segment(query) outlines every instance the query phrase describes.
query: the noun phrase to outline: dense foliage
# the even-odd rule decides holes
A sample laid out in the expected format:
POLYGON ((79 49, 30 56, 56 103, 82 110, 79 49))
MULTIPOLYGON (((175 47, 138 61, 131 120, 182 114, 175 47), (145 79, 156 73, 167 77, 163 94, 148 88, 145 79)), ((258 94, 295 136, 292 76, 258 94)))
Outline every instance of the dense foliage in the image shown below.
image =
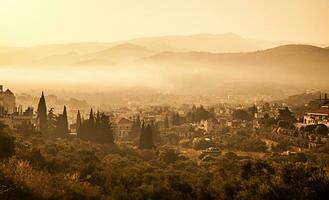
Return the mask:
POLYGON ((153 137, 153 132, 150 124, 149 124, 145 127, 144 123, 143 122, 141 129, 139 145, 140 150, 141 149, 151 149, 155 148, 153 137))
POLYGON ((82 122, 77 131, 77 134, 79 138, 89 141, 102 144, 113 144, 114 141, 113 134, 110 123, 109 117, 102 113, 97 112, 96 117, 94 117, 94 113, 92 109, 91 108, 89 119, 82 122))
MULTIPOLYGON (((210 140, 198 139, 190 145, 188 139, 181 140, 182 147, 169 145, 157 146, 156 150, 140 149, 133 145, 106 143, 102 144, 71 137, 52 139, 43 135, 26 135, 5 129, 1 131, 13 139, 8 144, 13 144, 12 153, 0 160, 0 199, 141 199, 196 199, 200 200, 225 199, 326 199, 329 194, 329 180, 327 174, 329 163, 329 151, 324 148, 318 152, 299 153, 289 156, 271 153, 259 135, 250 134, 246 131, 240 131, 235 134, 225 134, 210 140), (192 149, 193 145, 200 145, 202 149, 211 146, 216 146, 223 150, 221 153, 200 155, 200 151, 192 149)), ((98 113, 93 121, 86 121, 81 124, 93 123, 96 128, 102 115, 98 113)), ((0 149, 7 148, 5 143, 0 143, 0 149)))

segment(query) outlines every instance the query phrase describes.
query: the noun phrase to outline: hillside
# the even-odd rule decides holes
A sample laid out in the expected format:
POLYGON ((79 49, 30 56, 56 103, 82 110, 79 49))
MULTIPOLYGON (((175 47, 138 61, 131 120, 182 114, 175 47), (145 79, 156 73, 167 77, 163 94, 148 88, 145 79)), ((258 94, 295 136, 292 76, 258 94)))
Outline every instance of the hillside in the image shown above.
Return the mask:
POLYGON ((210 34, 197 34, 199 35, 183 36, 168 36, 158 37, 140 38, 132 40, 129 42, 136 44, 145 46, 156 51, 171 51, 178 52, 191 51, 214 52, 242 52, 253 51, 264 48, 256 43, 243 38, 235 34, 220 34, 216 35, 210 34))
POLYGON ((207 68, 227 73, 232 72, 230 75, 236 74, 243 75, 240 73, 252 73, 258 76, 255 78, 270 78, 279 81, 283 81, 287 78, 290 78, 290 83, 292 83, 298 79, 298 83, 303 82, 309 82, 312 80, 316 80, 319 85, 327 82, 327 72, 329 64, 329 50, 309 45, 286 45, 266 50, 246 53, 224 53, 220 54, 201 52, 190 52, 180 53, 166 52, 157 54, 140 60, 141 63, 150 64, 155 64, 169 67, 182 68, 190 67, 188 68, 207 68))
POLYGON ((306 66, 312 65, 312 71, 316 68, 321 69, 329 63, 329 50, 322 48, 309 45, 287 45, 265 50, 245 53, 219 53, 197 52, 181 52, 183 53, 166 52, 160 53, 140 60, 141 62, 162 64, 183 63, 205 64, 208 66, 220 66, 225 65, 244 66, 255 67, 264 65, 269 66, 275 66, 284 68, 288 66, 293 67, 294 70, 299 69, 295 67, 299 67, 306 66))
MULTIPOLYGON (((33 64, 36 62, 39 64, 47 64, 48 60, 52 64, 56 64, 53 58, 57 57, 69 60, 72 58, 67 58, 67 55, 73 52, 80 55, 93 54, 99 52, 106 51, 113 47, 128 44, 140 46, 146 48, 151 51, 159 53, 164 51, 179 52, 193 51, 202 52, 222 53, 233 52, 247 52, 265 49, 287 43, 285 42, 275 42, 263 41, 249 40, 234 34, 196 34, 198 35, 178 36, 167 36, 157 37, 139 38, 128 40, 112 42, 96 42, 78 43, 56 44, 43 45, 27 47, 0 47, 0 65, 23 64, 33 64)), ((63 64, 60 60, 58 63, 63 64)))
POLYGON ((121 63, 133 61, 140 58, 147 56, 149 56, 153 54, 153 52, 144 47, 128 43, 124 43, 126 44, 121 44, 101 51, 93 53, 82 55, 80 55, 78 59, 80 64, 83 64, 84 61, 97 60, 103 60, 104 62, 117 63, 121 63))

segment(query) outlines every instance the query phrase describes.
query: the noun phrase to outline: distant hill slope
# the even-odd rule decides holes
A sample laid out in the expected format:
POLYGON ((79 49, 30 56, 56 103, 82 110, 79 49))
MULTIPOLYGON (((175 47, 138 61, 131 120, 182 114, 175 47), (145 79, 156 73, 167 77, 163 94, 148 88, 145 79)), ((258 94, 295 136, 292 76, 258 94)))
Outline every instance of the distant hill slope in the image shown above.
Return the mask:
POLYGON ((95 65, 93 66, 106 65, 112 65, 116 63, 121 63, 133 61, 137 59, 142 57, 149 56, 154 53, 144 47, 132 44, 125 43, 99 51, 91 53, 83 54, 77 54, 73 52, 66 54, 50 56, 46 58, 39 60, 37 64, 54 65, 58 64, 65 65, 84 66, 82 65, 88 66, 95 65))
MULTIPOLYGON (((222 53, 190 52, 180 53, 166 52, 157 54, 140 60, 141 63, 146 63, 156 65, 172 66, 181 68, 185 67, 196 67, 209 68, 228 72, 234 70, 237 72, 252 73, 258 73, 259 77, 266 75, 270 78, 277 77, 273 75, 279 75, 280 81, 286 76, 290 78, 298 78, 302 81, 306 82, 312 80, 321 83, 327 82, 329 63, 329 50, 324 48, 317 47, 309 45, 286 45, 266 50, 246 53, 222 53)), ((293 81, 292 79, 286 82, 293 81)))
POLYGON ((155 53, 151 51, 144 47, 137 45, 128 43, 124 43, 101 51, 84 55, 81 55, 79 59, 80 61, 93 59, 108 61, 118 63, 133 61, 140 58, 154 54, 155 53))
MULTIPOLYGON (((206 52, 218 53, 231 52, 247 52, 265 49, 287 43, 285 42, 275 42, 263 41, 249 40, 234 34, 196 34, 198 35, 178 36, 166 36, 158 37, 138 38, 129 40, 113 42, 110 43, 106 42, 73 43, 43 45, 28 47, 0 47, 0 64, 21 64, 32 63, 37 60, 48 59, 52 57, 62 56, 66 56, 72 52, 83 55, 98 52, 120 45, 128 43, 144 47, 151 51, 159 53, 164 51, 181 52, 189 51, 206 52)), ((55 63, 52 60, 51 63, 55 63)))
POLYGON ((158 37, 140 38, 128 41, 129 42, 147 47, 156 51, 172 51, 176 52, 193 51, 216 52, 242 52, 253 51, 258 50, 263 48, 256 43, 249 40, 243 38, 235 34, 216 34, 218 35, 210 34, 197 34, 199 35, 183 36, 168 36, 158 37))
POLYGON ((284 64, 288 64, 288 63, 297 65, 300 64, 315 64, 323 61, 326 65, 329 60, 329 50, 327 49, 309 45, 285 45, 261 51, 250 52, 244 53, 220 53, 198 52, 164 52, 156 54, 146 58, 143 58, 142 61, 147 62, 169 63, 176 62, 184 62, 201 63, 213 65, 230 64, 242 65, 251 64, 267 64, 274 63, 270 65, 284 64))

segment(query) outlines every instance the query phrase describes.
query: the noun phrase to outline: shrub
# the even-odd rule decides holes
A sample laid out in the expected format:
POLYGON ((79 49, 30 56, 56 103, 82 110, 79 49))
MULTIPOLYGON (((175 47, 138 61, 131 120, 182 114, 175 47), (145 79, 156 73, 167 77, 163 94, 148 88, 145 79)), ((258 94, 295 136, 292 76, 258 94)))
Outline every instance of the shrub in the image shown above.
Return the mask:
POLYGON ((204 138, 195 138, 193 141, 193 148, 197 150, 204 150, 210 147, 212 147, 216 146, 215 142, 209 139, 210 140, 208 140, 204 138))
POLYGON ((192 146, 192 141, 189 139, 184 139, 179 141, 179 145, 184 148, 191 148, 192 146))
POLYGON ((327 135, 328 133, 328 129, 326 125, 322 124, 318 124, 315 128, 314 130, 316 134, 321 135, 327 135))
POLYGON ((171 149, 162 149, 159 154, 159 158, 163 161, 167 163, 173 163, 179 160, 180 159, 179 156, 178 152, 174 149, 170 148, 171 149))
POLYGON ((15 143, 14 145, 15 138, 7 134, 7 133, 0 129, 0 158, 7 158, 13 155, 15 150, 15 143))

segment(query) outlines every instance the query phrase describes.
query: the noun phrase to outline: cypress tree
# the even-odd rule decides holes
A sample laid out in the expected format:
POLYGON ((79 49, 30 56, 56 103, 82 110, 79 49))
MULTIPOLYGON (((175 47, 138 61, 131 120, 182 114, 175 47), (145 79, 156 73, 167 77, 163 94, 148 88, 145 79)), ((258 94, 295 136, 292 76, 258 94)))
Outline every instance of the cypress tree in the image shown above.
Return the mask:
POLYGON ((93 109, 90 110, 89 121, 89 128, 93 129, 92 128, 94 127, 95 121, 93 110, 93 109))
POLYGON ((176 124, 176 117, 175 112, 172 116, 172 125, 175 126, 176 124))
POLYGON ((38 104, 37 114, 37 118, 39 127, 39 131, 43 134, 46 134, 48 129, 47 116, 47 110, 46 103, 43 91, 38 104))
POLYGON ((140 141, 139 148, 142 149, 153 149, 154 147, 153 137, 152 130, 151 126, 148 124, 145 129, 145 126, 143 122, 141 130, 140 141))
POLYGON ((47 133, 50 135, 51 135, 55 134, 57 121, 57 117, 54 113, 54 109, 52 107, 48 112, 48 118, 47 116, 48 125, 48 129, 47 133))
POLYGON ((68 136, 69 130, 68 126, 68 122, 67 115, 66 106, 64 106, 63 113, 58 116, 57 118, 56 131, 56 135, 59 137, 64 137, 68 136))
POLYGON ((64 129, 63 130, 65 134, 68 134, 69 132, 69 127, 68 122, 67 111, 66 106, 64 106, 63 113, 63 127, 64 129))
POLYGON ((96 115, 95 122, 95 126, 96 128, 100 128, 101 124, 101 117, 99 112, 98 110, 96 115))
POLYGON ((140 131, 139 148, 141 149, 144 149, 145 147, 145 125, 143 120, 140 131))
POLYGON ((180 117, 178 111, 176 114, 176 125, 180 125, 180 117))
POLYGON ((169 120, 167 114, 165 117, 164 124, 164 128, 169 128, 169 120))
POLYGON ((79 138, 93 142, 103 144, 113 144, 114 142, 113 134, 109 118, 109 116, 107 116, 103 113, 97 112, 96 117, 94 117, 94 114, 92 108, 90 114, 90 115, 88 120, 81 121, 81 124, 78 130, 77 129, 77 134, 79 138))
POLYGON ((146 140, 145 147, 147 149, 152 149, 154 148, 153 133, 152 129, 150 125, 149 123, 145 129, 145 142, 146 140))
POLYGON ((131 133, 130 135, 132 139, 138 138, 139 135, 141 130, 141 122, 139 116, 135 119, 134 119, 132 127, 131 133))
POLYGON ((81 127, 82 121, 80 112, 78 109, 76 124, 76 131, 77 133, 80 127, 81 127))
POLYGON ((99 124, 98 131, 100 135, 100 140, 97 142, 102 143, 113 144, 114 142, 113 132, 111 126, 109 116, 106 116, 103 112, 102 114, 98 114, 99 116, 99 124))

